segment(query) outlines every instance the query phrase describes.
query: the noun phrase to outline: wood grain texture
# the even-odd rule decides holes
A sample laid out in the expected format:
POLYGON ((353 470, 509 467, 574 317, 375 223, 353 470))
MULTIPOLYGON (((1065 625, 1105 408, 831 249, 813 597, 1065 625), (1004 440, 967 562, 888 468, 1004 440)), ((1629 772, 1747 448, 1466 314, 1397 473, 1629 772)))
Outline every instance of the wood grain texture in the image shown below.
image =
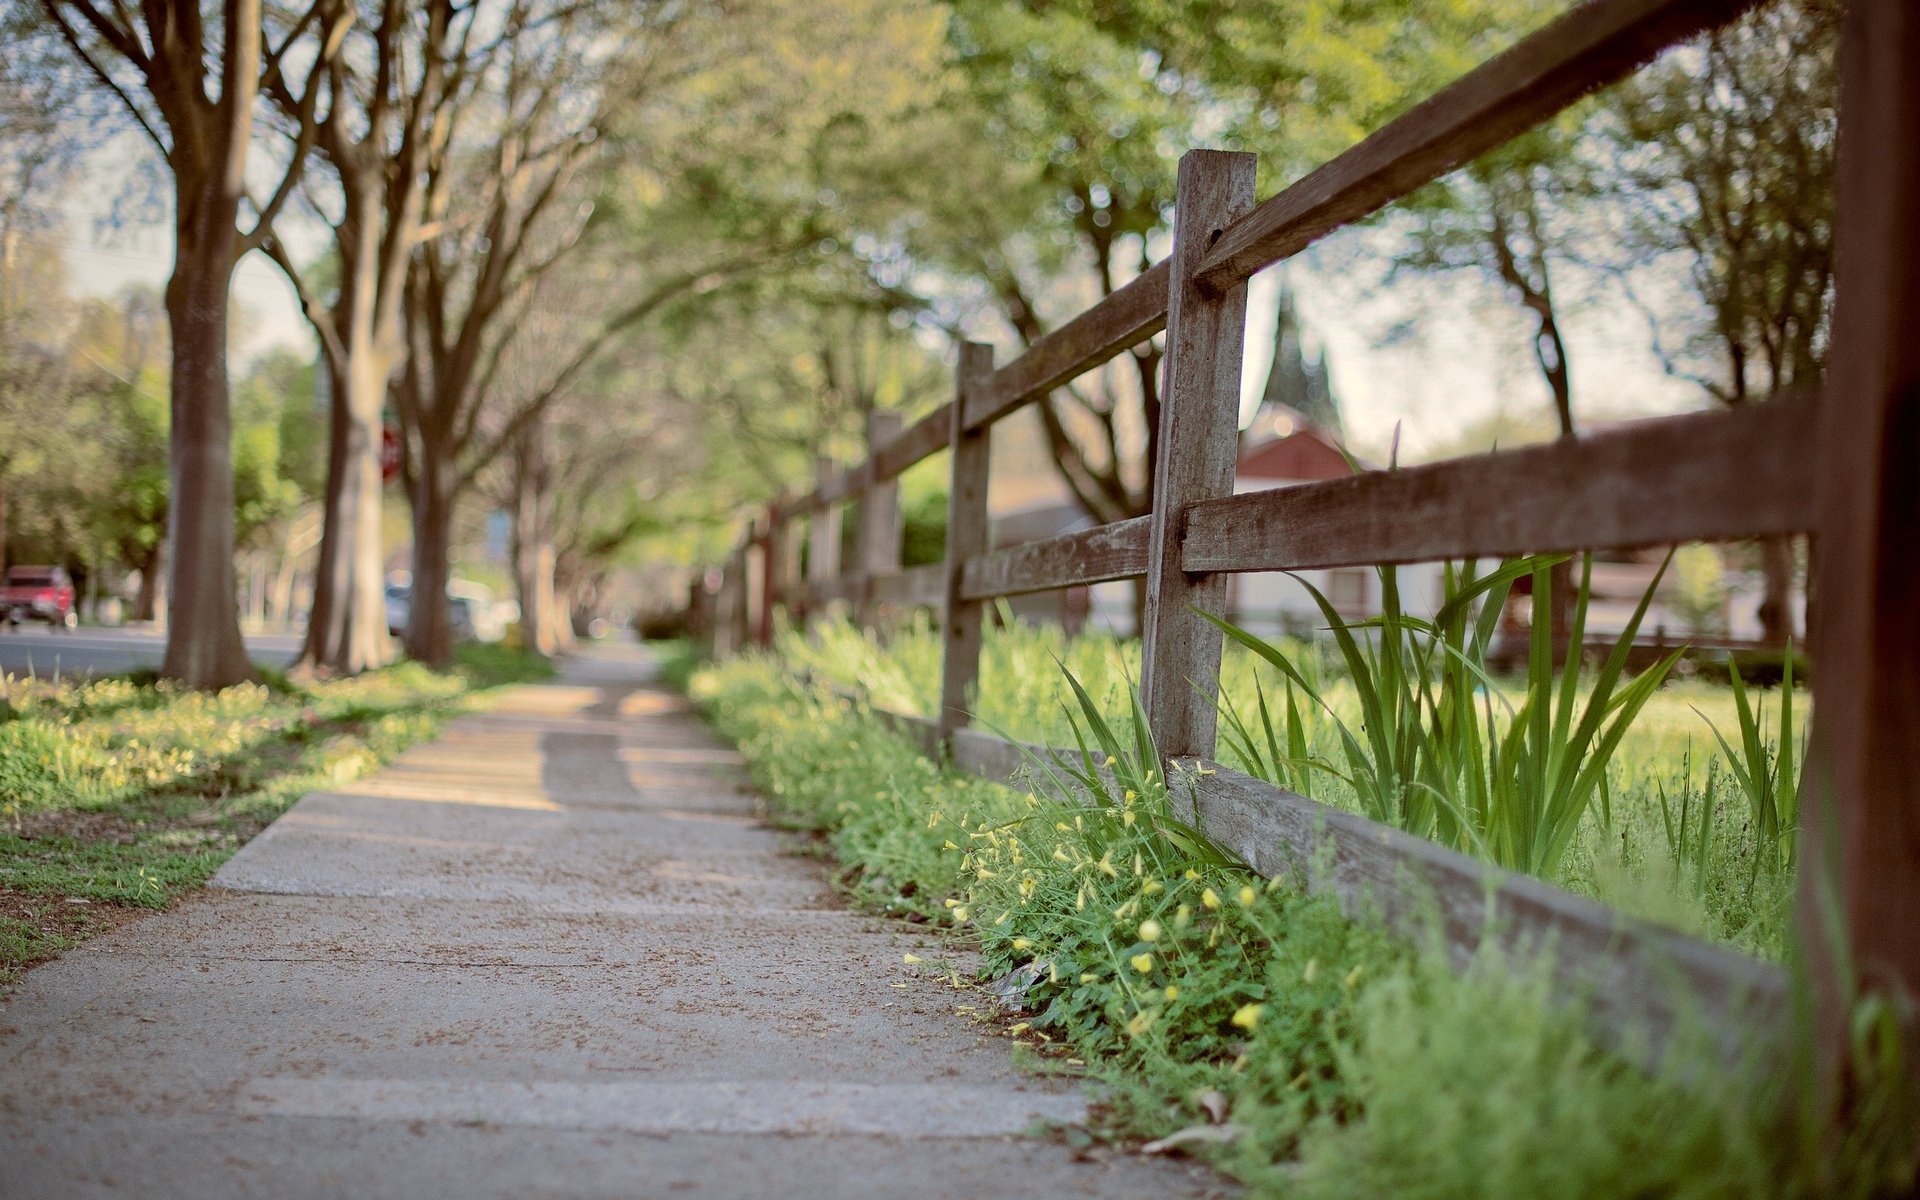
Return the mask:
MULTIPOLYGON (((1920 997, 1920 737, 1920 441, 1920 9, 1908 0, 1859 0, 1846 8, 1841 57, 1840 137, 1836 178, 1836 294, 1831 353, 1820 415, 1818 528, 1814 556, 1813 653, 1818 672, 1800 870, 1800 922, 1814 972, 1823 1082, 1836 1089, 1844 1075, 1851 985, 1920 997), (1831 930, 1844 928, 1844 948, 1833 946, 1831 930), (1843 976, 1849 958, 1856 978, 1843 976)), ((1920 1080, 1920 1056, 1908 1056, 1909 1069, 1920 1080)))
POLYGON ((1154 266, 1066 324, 1029 347, 1026 352, 994 373, 989 383, 968 399, 963 409, 963 428, 970 431, 982 428, 1156 334, 1165 326, 1167 295, 1167 263, 1154 266))
POLYGON ((808 546, 807 579, 812 586, 834 579, 840 574, 840 534, 838 516, 832 503, 819 498, 826 484, 836 474, 831 459, 817 457, 815 464, 816 487, 808 507, 808 546))
MULTIPOLYGON (((873 594, 873 580, 899 571, 903 535, 899 483, 895 478, 880 479, 873 476, 873 462, 871 456, 863 468, 868 480, 858 499, 855 571, 867 582, 860 601, 858 618, 862 625, 871 626, 877 621, 877 599, 873 594)), ((897 412, 877 411, 868 415, 867 439, 869 447, 880 447, 890 443, 902 433, 902 419, 897 412)))
POLYGON ((1041 541, 1002 548, 967 559, 961 573, 960 593, 965 599, 976 600, 1140 576, 1144 574, 1151 519, 1143 516, 1041 541))
POLYGON ((1743 408, 1644 421, 1569 441, 1195 503, 1187 512, 1181 563, 1186 571, 1264 571, 1716 540, 1807 530, 1813 525, 1816 466, 1811 405, 1786 398, 1743 408))
POLYGON ((1783 1029, 1787 1008, 1787 980, 1780 969, 1620 913, 1530 877, 1504 872, 1425 840, 1313 801, 1217 765, 1201 776, 1189 764, 1173 777, 1176 787, 1191 790, 1201 828, 1263 876, 1290 874, 1334 895, 1354 914, 1378 913, 1390 927, 1415 938, 1427 934, 1434 920, 1456 967, 1465 967, 1487 936, 1509 950, 1553 948, 1557 994, 1586 1000, 1599 1027, 1621 1046, 1644 1034, 1656 1048, 1681 1019, 1693 1019, 1717 1033, 1729 1057, 1783 1029))
POLYGON ((1147 597, 1143 628, 1142 703, 1157 747, 1163 756, 1212 756, 1216 717, 1212 697, 1217 691, 1223 634, 1193 610, 1224 611, 1227 578, 1186 574, 1180 561, 1180 531, 1189 504, 1233 493, 1246 301, 1244 284, 1217 294, 1203 291, 1193 276, 1204 254, 1224 230, 1253 207, 1256 158, 1250 154, 1191 150, 1180 161, 1169 266, 1166 353, 1146 569, 1147 597))
POLYGON ((872 577, 868 582, 868 597, 874 604, 903 608, 940 606, 945 600, 945 564, 930 564, 872 577))
POLYGON ((1544 121, 1587 94, 1623 78, 1665 48, 1731 20, 1757 0, 1590 0, 1478 67, 1269 200, 1224 235, 1198 268, 1202 285, 1220 292, 1245 280, 1263 267, 1290 257, 1331 231, 1359 220, 1544 121))
MULTIPOLYGON (((1556 996, 1587 1004, 1597 1031, 1615 1045, 1654 1053, 1682 1019, 1714 1032, 1730 1061, 1784 1033, 1788 1002, 1787 977, 1779 968, 1612 910, 1533 878, 1499 870, 1431 842, 1315 802, 1212 763, 1198 774, 1195 760, 1182 760, 1173 776, 1176 789, 1187 792, 1201 829, 1263 877, 1291 875, 1313 889, 1332 893, 1359 919, 1379 919, 1401 934, 1417 939, 1438 932, 1455 967, 1464 969, 1488 938, 1508 953, 1553 948, 1556 996)), ((1040 759, 1084 768, 1076 751, 1017 743, 967 728, 950 739, 952 765, 978 777, 1005 784, 1040 759)), ((940 742, 937 725, 923 718, 873 709, 876 718, 924 748, 940 742)))
POLYGON ((877 481, 896 477, 912 466, 946 447, 950 441, 952 413, 950 405, 943 405, 879 447, 872 453, 872 475, 877 481))
POLYGON ((977 682, 983 635, 983 610, 978 598, 966 595, 962 584, 963 568, 989 545, 988 491, 990 463, 991 425, 965 429, 962 419, 970 397, 988 384, 993 370, 993 348, 983 343, 961 343, 956 371, 956 399, 948 407, 951 450, 948 516, 943 579, 942 676, 937 725, 943 743, 967 724, 977 682))
POLYGON ((869 463, 863 462, 845 468, 832 471, 820 478, 810 499, 816 505, 837 503, 858 496, 871 482, 871 467, 869 463))
POLYGON ((827 606, 836 602, 854 603, 858 601, 863 589, 861 579, 851 576, 841 576, 824 580, 810 580, 797 589, 798 606, 808 613, 819 614, 827 606))
POLYGON ((756 645, 765 645, 771 642, 773 622, 772 574, 773 570, 771 529, 763 517, 756 519, 744 546, 742 559, 744 576, 746 636, 756 645))

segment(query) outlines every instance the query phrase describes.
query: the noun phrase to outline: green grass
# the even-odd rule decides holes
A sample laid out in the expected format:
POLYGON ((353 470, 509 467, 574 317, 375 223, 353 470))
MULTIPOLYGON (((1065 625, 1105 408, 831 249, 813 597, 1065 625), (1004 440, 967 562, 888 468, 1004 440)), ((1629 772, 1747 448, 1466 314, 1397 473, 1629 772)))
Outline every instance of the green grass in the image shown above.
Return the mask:
MULTIPOLYGON (((1896 1193, 1911 1177, 1911 1096, 1871 1106, 1843 1155, 1827 1154, 1785 1078, 1725 1068, 1703 1030, 1684 1031, 1651 1074, 1589 1041, 1579 1008, 1546 1003, 1546 964, 1485 956, 1457 974, 1440 953, 1396 940, 1289 878, 1263 882, 1228 863, 1170 819, 1144 749, 1103 714, 1100 691, 1058 713, 1059 742, 1087 737, 1092 765, 1110 773, 1087 806, 1063 801, 1040 770, 1025 793, 946 771, 823 683, 797 685, 792 668, 840 655, 830 630, 823 645, 786 641, 787 662, 755 654, 700 671, 693 690, 717 726, 737 743, 779 819, 827 838, 855 900, 884 912, 942 924, 979 950, 981 979, 1024 979, 1024 1013, 1000 1022, 1043 1068, 1090 1074, 1108 1085, 1102 1136, 1142 1139, 1211 1124, 1217 1110, 1238 1136, 1206 1151, 1260 1196, 1373 1197, 1863 1196, 1896 1193)), ((897 643, 862 660, 874 670, 916 647, 897 643)), ((990 1010, 986 998, 963 997, 962 1010, 990 1010)), ((903 677, 881 673, 869 679, 884 688, 903 677)))
MULTIPOLYGON (((1222 761, 1342 808, 1384 819, 1641 916, 1773 961, 1786 959, 1793 924, 1792 815, 1779 796, 1756 800, 1749 785, 1778 767, 1783 690, 1746 694, 1747 715, 1734 688, 1679 674, 1625 676, 1599 661, 1572 675, 1488 676, 1472 641, 1480 611, 1466 609, 1442 649, 1410 618, 1403 623, 1400 662, 1382 663, 1380 630, 1350 630, 1352 643, 1284 639, 1266 653, 1230 638, 1222 669, 1222 761), (1275 735, 1271 744, 1259 714, 1264 706, 1275 735)), ((985 640, 975 723, 1024 740, 1071 747, 1077 704, 1065 679, 1070 672, 1108 718, 1121 723, 1130 711, 1139 664, 1137 643, 1095 633, 1069 639, 1058 629, 1004 620, 985 640)), ((780 650, 792 667, 861 692, 878 707, 930 716, 939 697, 939 641, 923 621, 879 641, 845 623, 819 623, 809 638, 784 638, 780 650)), ((1787 742, 1793 759, 1810 703, 1796 692, 1787 742)))
POLYGON ((270 672, 267 683, 202 694, 135 676, 65 682, 16 676, 0 679, 0 952, 0 984, 125 916, 123 909, 163 908, 205 881, 237 848, 309 790, 348 782, 437 731, 443 720, 480 702, 491 688, 552 673, 549 664, 489 647, 462 647, 460 668, 442 675, 409 663, 354 678, 297 686, 270 672))

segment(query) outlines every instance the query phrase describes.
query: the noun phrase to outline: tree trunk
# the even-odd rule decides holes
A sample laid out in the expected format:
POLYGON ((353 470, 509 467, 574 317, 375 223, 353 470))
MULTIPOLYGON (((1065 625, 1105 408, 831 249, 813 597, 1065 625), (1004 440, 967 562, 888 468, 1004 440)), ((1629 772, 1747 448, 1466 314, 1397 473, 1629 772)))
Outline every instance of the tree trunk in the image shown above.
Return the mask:
POLYGON ((234 241, 233 210, 218 197, 193 195, 184 180, 178 198, 176 265, 165 294, 171 333, 171 405, 168 541, 168 635, 161 675, 209 691, 257 679, 240 632, 235 573, 235 506, 227 348, 234 241))
POLYGON ((453 665, 453 639, 447 590, 450 581, 453 526, 458 490, 458 471, 450 451, 439 453, 429 450, 417 465, 413 498, 413 567, 409 621, 405 642, 409 656, 440 670, 453 665))
POLYGON ((359 335, 349 335, 346 369, 334 372, 329 422, 329 465, 322 537, 315 569, 314 595, 300 663, 322 671, 352 674, 391 663, 394 653, 386 625, 382 544, 381 413, 385 398, 386 366, 359 335))
POLYGON ((511 531, 512 554, 523 648, 551 658, 562 649, 555 584, 556 559, 550 528, 551 499, 542 425, 536 421, 522 434, 513 450, 512 476, 515 494, 511 531))
POLYGON ((138 564, 141 575, 140 585, 135 597, 130 619, 141 622, 154 622, 156 614, 156 600, 159 593, 159 583, 162 572, 163 544, 156 543, 153 547, 148 548, 138 564))
POLYGON ((1763 598, 1757 614, 1762 627, 1762 640, 1769 646, 1784 647, 1795 637, 1795 630, 1791 601, 1794 571, 1792 541, 1787 535, 1763 539, 1759 542, 1764 585, 1763 598))
POLYGON ((536 498, 524 493, 516 498, 513 528, 513 560, 523 648, 543 656, 551 656, 559 652, 558 615, 554 583, 554 552, 547 538, 536 498))

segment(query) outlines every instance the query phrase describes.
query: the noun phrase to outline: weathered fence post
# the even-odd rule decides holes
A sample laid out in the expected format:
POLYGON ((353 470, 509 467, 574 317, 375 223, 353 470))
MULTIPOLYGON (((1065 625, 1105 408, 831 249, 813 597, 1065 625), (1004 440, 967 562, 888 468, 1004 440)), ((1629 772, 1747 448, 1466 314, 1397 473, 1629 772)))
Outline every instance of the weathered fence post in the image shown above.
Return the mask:
POLYGON ((969 431, 966 427, 967 400, 989 380, 993 369, 993 347, 982 343, 962 342, 959 348, 950 432, 951 466, 945 554, 942 680, 940 704, 936 716, 939 739, 945 747, 954 731, 968 725, 970 694, 977 680, 982 640, 983 602, 961 598, 961 587, 966 560, 988 550, 988 493, 991 425, 969 431))
POLYGON ((733 599, 737 583, 732 556, 721 568, 717 587, 713 588, 711 647, 712 656, 717 659, 729 658, 739 648, 733 639, 733 599))
POLYGON ((1148 558, 1142 677, 1143 705, 1162 758, 1212 757, 1217 715, 1211 698, 1217 688, 1223 636, 1192 610, 1222 611, 1226 596, 1226 575, 1187 576, 1179 567, 1185 507, 1195 502, 1233 493, 1246 296, 1244 282, 1221 294, 1205 290, 1193 277, 1202 259, 1228 225, 1254 208, 1255 158, 1252 154, 1197 150, 1184 154, 1179 165, 1169 277, 1165 364, 1148 558))
MULTIPOLYGON (((1908 0, 1858 0, 1846 6, 1840 69, 1841 108, 1836 187, 1836 302, 1825 392, 1819 409, 1820 457, 1811 635, 1817 690, 1799 876, 1802 935, 1813 967, 1822 1055, 1830 1085, 1846 1053, 1850 984, 1920 999, 1920 939, 1913 924, 1920 909, 1920 627, 1920 556, 1914 551, 1920 522, 1920 190, 1920 10, 1908 0), (1850 962, 1854 979, 1840 976, 1850 962)), ((1920 1073, 1920 1056, 1909 1055, 1910 1069, 1920 1073)))
POLYGON ((862 625, 872 628, 879 619, 879 605, 873 595, 873 582, 876 577, 896 572, 900 569, 902 536, 899 485, 897 478, 881 480, 874 476, 875 454, 899 436, 903 428, 902 418, 895 412, 874 412, 869 415, 867 433, 868 455, 863 469, 865 486, 860 500, 857 574, 859 578, 858 617, 862 625))
MULTIPOLYGON (((820 589, 836 580, 839 575, 841 537, 837 510, 832 502, 816 502, 809 513, 807 577, 811 592, 807 606, 809 618, 816 615, 826 606, 820 601, 820 589)), ((832 460, 823 455, 815 459, 815 479, 816 495, 834 475, 832 460)))
POLYGON ((762 644, 771 645, 777 612, 784 605, 792 615, 801 559, 800 538, 803 531, 794 516, 791 496, 784 493, 768 508, 768 542, 767 599, 760 634, 762 644))
POLYGON ((729 632, 729 654, 737 654, 745 648, 748 638, 750 597, 749 593, 748 552, 749 543, 744 539, 735 546, 730 559, 727 573, 729 581, 728 603, 725 617, 729 632))
POLYGON ((752 643, 764 644, 764 631, 768 629, 771 607, 770 591, 771 557, 770 524, 757 514, 746 528, 741 548, 744 592, 742 644, 752 643))

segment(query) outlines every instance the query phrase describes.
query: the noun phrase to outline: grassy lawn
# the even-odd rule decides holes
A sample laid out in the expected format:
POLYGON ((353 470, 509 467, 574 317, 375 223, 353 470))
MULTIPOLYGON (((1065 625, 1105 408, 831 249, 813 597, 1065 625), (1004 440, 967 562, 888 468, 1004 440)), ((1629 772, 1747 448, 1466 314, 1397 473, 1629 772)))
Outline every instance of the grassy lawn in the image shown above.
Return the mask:
MULTIPOLYGON (((1130 1142, 1176 1135, 1263 1197, 1371 1200, 1381 1196, 1529 1200, 1536 1198, 1902 1196, 1912 1184, 1911 1105, 1899 1066, 1861 1084, 1845 1142, 1829 1141, 1790 1071, 1731 1067, 1715 1052, 1712 1031, 1684 1024, 1651 1069, 1591 1040, 1577 1003, 1549 1004, 1542 965, 1485 951, 1463 972, 1439 949, 1398 940, 1289 877, 1261 880, 1165 823, 1165 790, 1146 783, 1082 807, 1037 781, 1030 792, 947 771, 834 690, 821 673, 911 694, 921 642, 837 639, 829 629, 818 642, 784 638, 780 657, 757 652, 696 672, 692 691, 718 727, 738 745, 777 819, 824 836, 845 868, 841 877, 858 904, 950 931, 957 944, 979 951, 979 976, 1019 999, 1007 1014, 983 991, 956 993, 955 1011, 1016 1042, 1039 1068, 1100 1078, 1108 1098, 1091 1134, 1130 1142)), ((1031 666, 1036 698, 1026 731, 1045 727, 1052 696, 1031 666)), ((953 966, 932 954, 918 968, 961 984, 953 966)), ((1101 655, 1062 644, 1063 659, 1101 655)), ((989 657, 1019 649, 1018 633, 989 657)))
MULTIPOLYGON (((1600 784, 1569 818, 1570 841, 1551 867, 1529 872, 1631 913, 1777 962, 1786 956, 1793 924, 1792 831, 1764 837, 1717 734, 1742 745, 1732 688, 1675 672, 1628 722, 1618 745, 1598 760, 1600 784)), ((1253 734, 1254 763, 1223 726, 1221 760, 1330 804, 1380 819, 1360 791, 1340 726, 1364 741, 1368 724, 1349 670, 1326 643, 1286 640, 1284 650, 1318 686, 1326 708, 1298 698, 1300 745, 1293 764, 1277 770, 1258 714, 1264 702, 1281 734, 1272 750, 1285 757, 1286 679, 1239 645, 1228 645, 1222 672, 1222 694, 1253 734)), ((1068 638, 1059 629, 1016 622, 989 631, 983 652, 976 725, 993 732, 1056 746, 1074 746, 1077 705, 1063 674, 1070 670, 1110 721, 1125 724, 1139 670, 1139 643, 1096 633, 1068 638)), ((847 623, 818 624, 810 638, 785 638, 781 648, 792 666, 866 696, 878 707, 928 717, 937 706, 940 666, 938 633, 925 623, 878 641, 847 623)), ((1485 706, 1506 728, 1524 696, 1525 681, 1507 678, 1485 694, 1485 706)), ((1780 689, 1750 694, 1765 721, 1758 747, 1770 760, 1778 750, 1775 734, 1780 689)), ((1433 828, 1395 822, 1466 852, 1491 857, 1468 838, 1449 839, 1433 828)), ((1811 702, 1804 690, 1795 695, 1795 742, 1803 738, 1811 702)), ((1592 680, 1583 676, 1575 697, 1585 704, 1592 680)))
POLYGON ((0 988, 31 966, 149 910, 165 908, 206 881, 231 854, 307 792, 356 779, 416 742, 433 737, 444 720, 483 703, 494 688, 550 673, 540 661, 490 646, 463 647, 460 668, 444 675, 408 663, 356 678, 297 685, 269 672, 268 682, 210 694, 181 690, 142 676, 59 682, 11 677, 0 681, 0 988))

